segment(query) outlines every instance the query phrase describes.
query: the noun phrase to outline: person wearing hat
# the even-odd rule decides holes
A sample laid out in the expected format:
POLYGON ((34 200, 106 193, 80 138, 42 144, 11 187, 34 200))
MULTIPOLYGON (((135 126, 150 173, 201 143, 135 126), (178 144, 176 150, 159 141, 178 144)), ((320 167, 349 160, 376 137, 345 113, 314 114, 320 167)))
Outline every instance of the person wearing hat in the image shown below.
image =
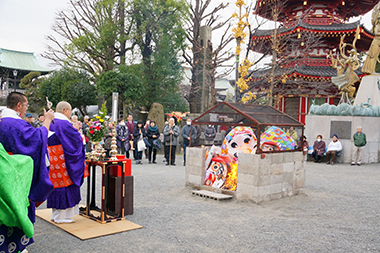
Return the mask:
POLYGON ((26 113, 25 116, 25 118, 24 118, 26 122, 27 122, 33 126, 34 127, 33 121, 34 121, 33 117, 31 113, 26 113))
POLYGON ((333 139, 328 146, 328 148, 326 154, 327 164, 331 164, 332 166, 335 162, 337 154, 342 150, 342 145, 340 141, 339 142, 338 137, 335 133, 333 136, 333 139))

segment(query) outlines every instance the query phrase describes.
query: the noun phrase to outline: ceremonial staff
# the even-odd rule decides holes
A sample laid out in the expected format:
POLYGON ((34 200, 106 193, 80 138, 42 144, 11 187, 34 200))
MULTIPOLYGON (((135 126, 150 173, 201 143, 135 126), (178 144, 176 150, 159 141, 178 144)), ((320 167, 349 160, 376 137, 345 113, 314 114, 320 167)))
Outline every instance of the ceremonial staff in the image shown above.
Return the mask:
MULTIPOLYGON (((52 106, 53 105, 51 101, 48 100, 48 97, 46 97, 47 104, 48 110, 50 110, 52 106)), ((52 121, 53 124, 55 124, 54 119, 52 121)))

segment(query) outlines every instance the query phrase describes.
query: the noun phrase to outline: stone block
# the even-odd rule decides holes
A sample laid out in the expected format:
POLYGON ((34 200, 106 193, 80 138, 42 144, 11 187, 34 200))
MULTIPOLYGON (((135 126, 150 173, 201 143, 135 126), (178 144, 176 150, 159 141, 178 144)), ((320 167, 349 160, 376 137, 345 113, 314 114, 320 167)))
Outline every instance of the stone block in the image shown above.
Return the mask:
POLYGON ((294 171, 296 172, 300 170, 303 170, 305 165, 303 161, 296 161, 294 165, 295 166, 295 170, 294 171))
POLYGON ((270 154, 265 154, 265 158, 261 158, 261 155, 258 155, 258 164, 259 166, 266 165, 270 165, 272 163, 270 154))
POLYGON ((282 193, 284 197, 288 196, 292 196, 293 194, 293 182, 289 183, 288 182, 284 182, 283 185, 282 193))
POLYGON ((203 185, 202 178, 201 176, 191 175, 192 174, 187 174, 186 177, 186 183, 188 183, 196 185, 203 185))
POLYGON ((295 165, 295 164, 292 160, 292 162, 283 163, 283 173, 293 173, 295 165))
POLYGON ((242 184, 253 185, 254 181, 254 177, 256 176, 249 174, 242 173, 239 169, 238 175, 237 182, 242 184))
POLYGON ((271 157, 271 163, 274 164, 282 164, 283 162, 283 157, 284 153, 274 153, 270 154, 266 154, 271 157))
POLYGON ((252 199, 252 198, 254 191, 254 186, 252 185, 250 185, 238 183, 237 186, 236 194, 237 198, 242 199, 252 199))
POLYGON ((282 183, 277 183, 275 184, 271 184, 270 187, 270 194, 276 194, 281 193, 282 195, 283 185, 282 183))
POLYGON ((254 170, 256 166, 257 168, 258 163, 258 160, 259 156, 254 154, 248 154, 242 153, 240 154, 239 155, 239 168, 238 168, 240 173, 241 172, 248 174, 254 174, 254 170))
POLYGON ((198 176, 202 176, 204 173, 204 168, 200 166, 196 166, 189 164, 187 164, 186 167, 186 174, 196 175, 198 176))
POLYGON ((266 185, 268 186, 259 186, 258 189, 258 195, 261 196, 269 196, 270 194, 270 185, 266 185))
POLYGON ((254 176, 253 181, 253 185, 256 186, 265 186, 270 185, 270 176, 268 175, 263 175, 261 176, 254 176))
POLYGON ((282 185, 283 181, 283 175, 281 174, 277 175, 271 175, 270 178, 270 185, 281 183, 282 185))
POLYGON ((299 161, 303 161, 305 160, 305 156, 304 156, 302 151, 297 151, 292 153, 294 153, 294 160, 295 162, 299 161))
POLYGON ((299 189, 304 188, 304 180, 300 179, 297 179, 293 181, 293 191, 295 191, 299 189))
POLYGON ((294 152, 287 152, 283 153, 283 163, 289 163, 294 162, 294 152))
POLYGON ((305 173, 304 172, 306 171, 302 170, 299 170, 294 172, 294 177, 292 178, 296 179, 300 179, 304 178, 305 173))
POLYGON ((272 164, 270 170, 270 175, 281 175, 283 172, 283 164, 281 163, 279 164, 272 164))
POLYGON ((271 165, 269 164, 265 164, 267 165, 261 165, 257 167, 257 170, 255 170, 255 174, 260 176, 263 175, 269 175, 270 173, 271 165))
POLYGON ((284 183, 291 183, 293 181, 294 175, 293 173, 284 172, 282 175, 282 179, 284 183))
POLYGON ((194 166, 203 166, 204 169, 205 159, 205 155, 206 153, 205 149, 194 147, 188 147, 186 150, 187 154, 186 156, 187 160, 187 163, 194 166))

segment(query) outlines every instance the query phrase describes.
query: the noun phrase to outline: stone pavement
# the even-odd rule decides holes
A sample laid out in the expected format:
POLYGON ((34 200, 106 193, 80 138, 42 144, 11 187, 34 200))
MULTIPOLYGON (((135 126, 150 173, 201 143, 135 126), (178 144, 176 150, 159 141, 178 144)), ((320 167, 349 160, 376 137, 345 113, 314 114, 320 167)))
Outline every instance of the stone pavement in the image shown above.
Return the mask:
MULTIPOLYGON (((182 164, 182 157, 177 156, 177 166, 165 166, 160 155, 157 164, 133 165, 132 170, 135 177, 135 203, 134 214, 125 218, 145 227, 140 229, 83 241, 38 218, 35 225, 35 243, 28 248, 30 253, 39 252, 380 252, 380 171, 379 164, 366 164, 360 167, 343 164, 330 165, 308 162, 306 166, 306 181, 305 194, 274 201, 255 204, 251 202, 234 200, 218 201, 203 198, 191 194, 191 189, 185 187, 185 168, 182 164)), ((82 195, 85 191, 85 183, 82 187, 82 195)), ((39 208, 46 208, 45 203, 39 208)))

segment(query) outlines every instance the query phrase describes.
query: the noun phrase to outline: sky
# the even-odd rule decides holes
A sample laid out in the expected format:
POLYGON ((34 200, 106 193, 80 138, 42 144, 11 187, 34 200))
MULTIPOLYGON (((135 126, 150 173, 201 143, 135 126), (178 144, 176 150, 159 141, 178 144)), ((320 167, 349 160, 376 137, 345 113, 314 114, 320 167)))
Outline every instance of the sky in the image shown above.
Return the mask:
MULTIPOLYGON (((0 48, 29 52, 34 52, 37 59, 41 66, 51 69, 50 62, 40 56, 46 49, 46 36, 53 33, 51 29, 54 23, 55 17, 57 12, 68 7, 68 0, 0 0, 0 25, 1 29, 0 44, 0 48)), ((237 1, 228 1, 212 0, 212 6, 224 2, 230 2, 229 7, 222 12, 223 16, 228 17, 232 15, 236 8, 234 4, 237 1)), ((363 18, 362 21, 368 29, 371 29, 371 13, 367 13, 363 18)), ((218 41, 220 32, 213 34, 213 41, 215 45, 218 41)))

